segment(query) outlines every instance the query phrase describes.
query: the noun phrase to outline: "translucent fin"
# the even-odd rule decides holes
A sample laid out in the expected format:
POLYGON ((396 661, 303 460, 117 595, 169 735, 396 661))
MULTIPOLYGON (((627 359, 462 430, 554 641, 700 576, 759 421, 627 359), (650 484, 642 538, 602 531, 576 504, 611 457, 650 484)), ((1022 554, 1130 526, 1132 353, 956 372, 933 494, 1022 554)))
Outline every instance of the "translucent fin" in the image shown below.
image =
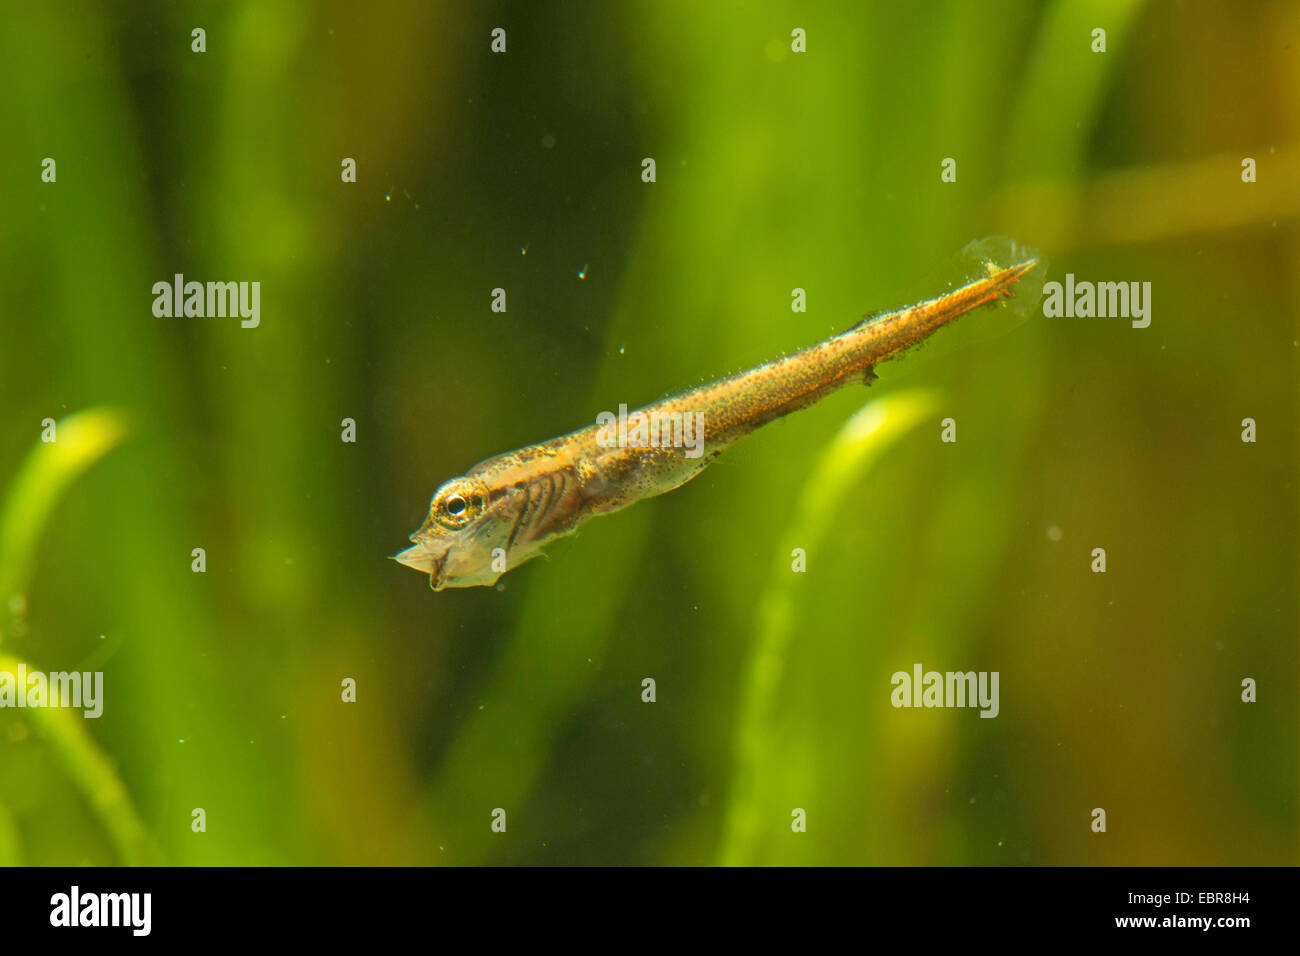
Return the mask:
POLYGON ((970 242, 944 265, 930 280, 929 297, 937 297, 1005 268, 1031 261, 1036 264, 1016 282, 1013 296, 982 307, 958 319, 892 361, 902 360, 899 372, 921 360, 928 361, 1003 336, 1041 312, 1041 299, 1048 266, 1046 259, 1038 250, 1005 236, 993 236, 970 242))

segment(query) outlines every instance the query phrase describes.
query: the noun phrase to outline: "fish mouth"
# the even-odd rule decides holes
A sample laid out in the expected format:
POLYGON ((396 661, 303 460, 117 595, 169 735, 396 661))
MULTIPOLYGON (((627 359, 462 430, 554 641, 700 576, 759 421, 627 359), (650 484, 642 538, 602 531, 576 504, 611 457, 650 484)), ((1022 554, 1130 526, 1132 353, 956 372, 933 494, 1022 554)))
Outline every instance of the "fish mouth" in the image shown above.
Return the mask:
POLYGON ((440 590, 442 586, 444 577, 444 571, 447 555, 445 551, 440 555, 429 551, 419 542, 394 555, 392 559, 405 566, 430 575, 430 585, 433 590, 440 590))

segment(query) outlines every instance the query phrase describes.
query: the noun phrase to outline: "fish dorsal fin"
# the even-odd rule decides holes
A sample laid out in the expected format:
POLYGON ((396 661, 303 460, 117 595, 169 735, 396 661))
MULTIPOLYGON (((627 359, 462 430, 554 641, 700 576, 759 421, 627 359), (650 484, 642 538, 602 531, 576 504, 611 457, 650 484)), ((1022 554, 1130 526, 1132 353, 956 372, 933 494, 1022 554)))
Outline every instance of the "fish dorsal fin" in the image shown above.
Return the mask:
POLYGON ((843 330, 840 334, 844 334, 857 329, 867 324, 882 315, 886 314, 886 310, 877 310, 866 314, 854 324, 843 330))

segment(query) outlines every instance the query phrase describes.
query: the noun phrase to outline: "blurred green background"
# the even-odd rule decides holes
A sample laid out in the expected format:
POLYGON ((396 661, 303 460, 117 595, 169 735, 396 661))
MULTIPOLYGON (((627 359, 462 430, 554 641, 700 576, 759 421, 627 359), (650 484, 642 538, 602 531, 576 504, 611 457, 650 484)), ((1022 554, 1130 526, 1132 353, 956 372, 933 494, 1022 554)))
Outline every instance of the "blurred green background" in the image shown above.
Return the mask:
POLYGON ((835 863, 946 864, 1297 864, 1297 320, 1300 195, 1300 6, 1287 2, 690 3, 645 3, 30 3, 0 9, 0 341, 1 661, 105 672, 104 715, 0 710, 0 861, 20 864, 835 863), (871 311, 937 293, 925 278, 970 239, 1002 232, 1046 251, 1055 277, 1152 282, 1152 323, 1036 317, 991 343, 884 365, 873 389, 849 389, 744 441, 683 489, 601 520, 491 588, 432 593, 422 577, 388 560, 422 519, 434 486, 485 458, 812 343, 871 311), (1001 714, 892 709, 890 675, 914 665, 1001 672, 1001 714), (178 272, 196 280, 261 281, 261 323, 153 316, 151 285, 178 272), (869 398, 891 426, 855 445, 835 436, 869 398), (39 443, 44 418, 62 421, 60 453, 39 443), (75 439, 104 453, 77 474, 75 439), (808 572, 790 572, 791 545, 808 547, 808 572), (842 465, 852 473, 834 493, 820 477, 842 465), (1258 703, 1239 702, 1242 678, 1259 682, 1258 703), (1090 832, 1092 807, 1107 809, 1108 833, 1090 832), (1107 549, 1108 573, 1090 572, 1092 548, 1107 549), (507 30, 507 53, 488 51, 493 27, 507 30), (944 417, 957 420, 957 444, 938 441, 944 417), (1257 159, 1258 183, 1241 182, 1242 157, 1257 159), (807 289, 808 313, 790 311, 792 288, 807 289), (57 159, 57 183, 40 182, 42 158, 57 159), (1258 421, 1258 443, 1239 440, 1244 417, 1258 421), (792 808, 808 811, 807 833, 791 833, 792 808), (340 442, 342 418, 356 419, 357 443, 340 442), (341 182, 342 158, 356 158, 358 182, 341 182), (939 181, 943 158, 957 159, 957 182, 939 181), (495 287, 507 289, 508 312, 489 311, 495 287), (642 678, 657 680, 657 703, 641 702, 642 678), (194 547, 207 549, 207 573, 191 573, 194 547), (642 158, 657 160, 657 182, 641 182, 642 158), (806 30, 807 53, 790 52, 793 28, 806 30), (192 28, 206 29, 206 53, 191 52, 192 28))

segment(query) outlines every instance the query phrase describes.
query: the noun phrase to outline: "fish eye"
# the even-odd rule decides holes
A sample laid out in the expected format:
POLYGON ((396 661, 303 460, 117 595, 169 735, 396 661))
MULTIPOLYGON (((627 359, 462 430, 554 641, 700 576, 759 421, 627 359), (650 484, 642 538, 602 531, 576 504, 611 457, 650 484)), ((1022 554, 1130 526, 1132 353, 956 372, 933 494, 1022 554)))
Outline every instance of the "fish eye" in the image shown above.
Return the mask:
POLYGON ((473 487, 463 486, 449 488, 446 492, 435 497, 432 510, 434 518, 445 527, 452 529, 458 529, 466 525, 481 509, 482 497, 473 487))

